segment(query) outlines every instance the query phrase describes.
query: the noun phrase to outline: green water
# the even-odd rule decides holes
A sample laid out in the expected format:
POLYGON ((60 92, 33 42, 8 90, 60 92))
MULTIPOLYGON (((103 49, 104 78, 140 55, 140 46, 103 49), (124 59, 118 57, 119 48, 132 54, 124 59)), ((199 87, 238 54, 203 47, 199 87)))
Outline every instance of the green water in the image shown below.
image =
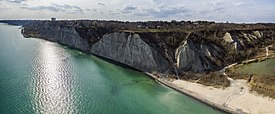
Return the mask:
POLYGON ((29 39, 23 38, 17 26, 11 26, 0 23, 0 114, 25 114, 38 113, 51 114, 55 113, 60 114, 110 114, 182 114, 210 114, 221 113, 176 91, 158 84, 143 74, 136 71, 115 65, 102 60, 94 56, 83 54, 78 51, 72 50, 60 45, 42 40, 36 39, 29 39))
POLYGON ((268 60, 256 63, 253 63, 242 66, 238 68, 237 69, 238 72, 243 73, 253 74, 266 75, 275 76, 275 58, 271 58, 273 59, 268 59, 268 60))

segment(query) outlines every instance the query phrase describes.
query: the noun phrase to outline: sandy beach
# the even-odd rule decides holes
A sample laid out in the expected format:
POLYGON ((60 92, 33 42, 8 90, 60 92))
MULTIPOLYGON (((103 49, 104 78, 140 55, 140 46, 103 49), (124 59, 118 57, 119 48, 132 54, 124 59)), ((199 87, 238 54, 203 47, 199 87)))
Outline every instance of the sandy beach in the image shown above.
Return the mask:
POLYGON ((237 80, 229 79, 231 83, 232 84, 228 87, 224 88, 216 88, 209 86, 205 86, 201 84, 196 83, 183 80, 178 80, 170 81, 164 78, 156 78, 154 75, 146 73, 147 74, 155 79, 155 80, 180 92, 194 98, 211 106, 229 113, 236 113, 241 114, 245 113, 252 114, 275 114, 275 109, 274 111, 275 104, 275 100, 271 98, 267 97, 264 97, 264 96, 257 93, 249 90, 249 86, 246 80, 237 80))
POLYGON ((211 87, 206 86, 199 84, 181 80, 176 80, 172 82, 172 83, 182 89, 185 90, 196 93, 198 96, 211 101, 219 105, 222 105, 230 108, 234 110, 241 110, 246 113, 255 114, 274 114, 275 112, 274 108, 275 106, 275 100, 267 97, 265 97, 254 92, 250 92, 249 89, 248 85, 245 80, 231 80, 231 86, 224 89, 222 89, 211 87))

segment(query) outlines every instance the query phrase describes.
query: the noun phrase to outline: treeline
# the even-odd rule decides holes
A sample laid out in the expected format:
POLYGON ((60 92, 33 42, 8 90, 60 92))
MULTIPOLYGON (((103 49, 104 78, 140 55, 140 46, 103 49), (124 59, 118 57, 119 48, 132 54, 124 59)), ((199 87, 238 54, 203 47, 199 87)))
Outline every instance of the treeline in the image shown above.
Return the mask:
POLYGON ((68 27, 84 27, 103 28, 110 29, 116 31, 122 31, 124 30, 138 32, 138 31, 143 32, 149 32, 156 31, 154 32, 170 31, 174 31, 187 32, 191 31, 208 30, 222 31, 235 30, 250 30, 271 29, 275 29, 275 24, 271 23, 264 23, 248 24, 244 24, 228 23, 230 22, 224 23, 216 23, 213 21, 178 21, 174 20, 168 21, 149 21, 141 22, 143 21, 131 22, 127 21, 105 20, 60 20, 56 21, 44 20, 2 20, 0 22, 15 25, 26 25, 31 22, 32 24, 29 25, 36 24, 55 26, 68 27))
POLYGON ((111 20, 107 21, 103 20, 61 20, 63 21, 58 21, 54 23, 58 25, 58 24, 68 26, 86 26, 105 28, 115 30, 120 30, 141 31, 147 31, 151 30, 164 31, 189 31, 210 30, 222 30, 226 31, 231 30, 250 30, 271 29, 275 29, 275 24, 271 23, 266 23, 246 24, 226 23, 216 23, 212 21, 178 21, 174 20, 170 21, 153 21, 139 22, 119 21, 111 20))

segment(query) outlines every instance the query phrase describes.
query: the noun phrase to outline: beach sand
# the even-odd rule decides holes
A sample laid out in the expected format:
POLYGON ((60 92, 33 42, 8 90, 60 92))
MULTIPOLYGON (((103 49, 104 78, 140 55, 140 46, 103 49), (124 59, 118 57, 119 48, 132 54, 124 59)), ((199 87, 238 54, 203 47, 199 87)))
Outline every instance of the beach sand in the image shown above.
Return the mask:
POLYGON ((230 79, 231 83, 230 87, 228 87, 224 89, 220 88, 216 88, 209 86, 205 86, 200 84, 182 80, 175 80, 170 83, 174 86, 175 86, 183 91, 188 92, 195 93, 195 97, 202 98, 208 101, 210 101, 216 105, 218 105, 226 107, 234 110, 238 112, 238 111, 247 113, 252 114, 275 114, 275 100, 271 98, 265 97, 249 90, 249 86, 246 82, 246 80, 236 80, 230 79))

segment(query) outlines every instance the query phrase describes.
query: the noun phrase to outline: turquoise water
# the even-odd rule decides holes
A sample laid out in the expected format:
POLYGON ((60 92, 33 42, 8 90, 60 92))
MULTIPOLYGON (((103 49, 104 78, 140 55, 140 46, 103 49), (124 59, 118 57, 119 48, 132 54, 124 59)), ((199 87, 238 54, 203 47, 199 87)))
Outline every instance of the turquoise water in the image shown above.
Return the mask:
POLYGON ((143 74, 136 71, 115 65, 102 60, 94 56, 84 54, 78 51, 72 50, 60 45, 42 40, 36 39, 27 39, 22 37, 18 26, 13 26, 0 24, 0 112, 2 114, 22 114, 41 113, 46 114, 50 113, 65 114, 117 114, 212 114, 221 113, 176 91, 158 84, 143 74))
POLYGON ((237 69, 238 72, 252 74, 266 75, 275 76, 275 58, 271 58, 273 59, 268 59, 268 60, 256 63, 253 63, 242 66, 238 68, 237 69))

